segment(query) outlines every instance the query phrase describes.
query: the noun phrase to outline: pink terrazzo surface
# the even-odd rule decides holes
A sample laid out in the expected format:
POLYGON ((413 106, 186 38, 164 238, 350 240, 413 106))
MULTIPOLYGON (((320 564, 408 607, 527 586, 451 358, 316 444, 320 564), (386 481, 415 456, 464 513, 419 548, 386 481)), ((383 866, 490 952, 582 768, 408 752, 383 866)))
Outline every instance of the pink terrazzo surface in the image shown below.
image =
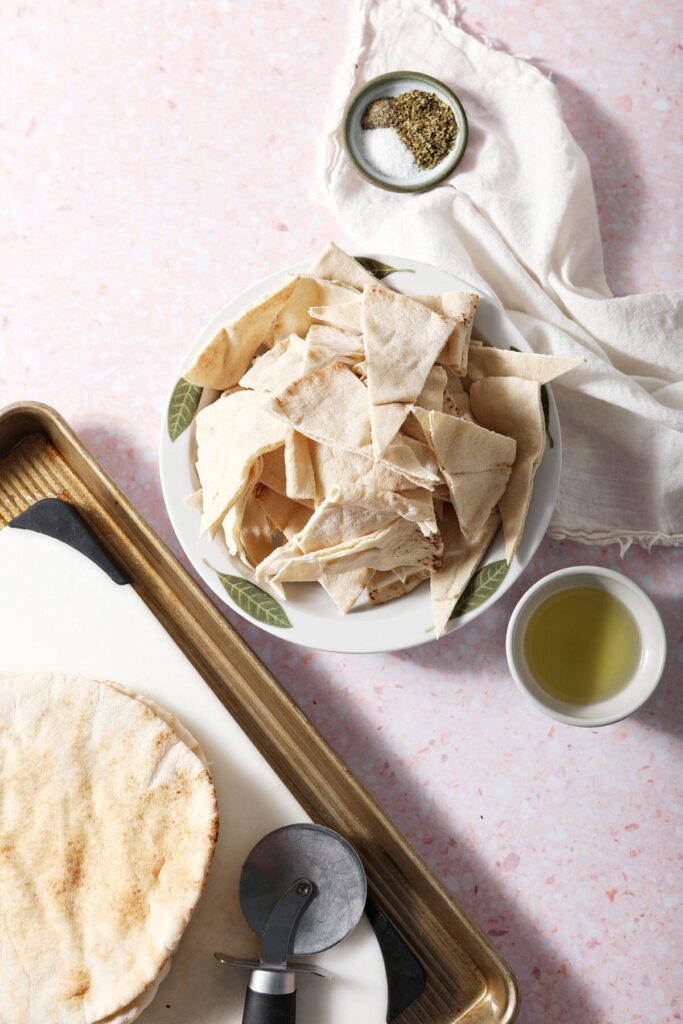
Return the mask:
MULTIPOLYGON (((398 655, 352 657, 310 653, 269 637, 230 613, 229 617, 510 962, 521 981, 524 1023, 577 1024, 675 1021, 683 1015, 681 914, 681 553, 631 550, 622 562, 616 551, 547 540, 522 582, 486 616, 449 639, 398 655), (666 677, 650 703, 626 723, 592 732, 555 725, 524 704, 506 671, 503 643, 507 618, 524 587, 551 570, 577 562, 614 566, 640 581, 658 604, 667 626, 671 654, 666 677)), ((211 314, 247 283, 315 252, 328 238, 347 241, 311 193, 311 165, 332 69, 342 53, 347 10, 341 0, 90 5, 65 2, 3 4, 0 11, 3 93, 0 142, 0 405, 29 397, 57 406, 172 548, 178 550, 163 508, 156 465, 157 434, 170 378, 187 346, 211 314)), ((556 77, 570 125, 592 162, 610 280, 616 293, 672 287, 680 281, 680 234, 676 182, 681 176, 680 8, 671 0, 563 3, 559 0, 491 0, 468 5, 464 24, 540 61, 556 77)))

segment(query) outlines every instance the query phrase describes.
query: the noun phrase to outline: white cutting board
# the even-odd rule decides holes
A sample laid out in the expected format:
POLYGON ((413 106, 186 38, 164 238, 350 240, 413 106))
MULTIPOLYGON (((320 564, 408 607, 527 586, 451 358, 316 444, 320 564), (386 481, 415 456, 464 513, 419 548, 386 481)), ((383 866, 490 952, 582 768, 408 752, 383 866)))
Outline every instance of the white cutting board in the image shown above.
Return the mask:
MULTIPOLYGON (((242 917, 237 894, 240 868, 251 847, 266 833, 285 824, 310 819, 130 585, 119 585, 86 556, 59 540, 28 530, 6 528, 0 531, 0 671, 61 671, 112 680, 149 697, 172 711, 199 741, 210 764, 220 811, 220 834, 207 886, 166 978, 152 1004, 139 1018, 146 1024, 234 1024, 240 1023, 247 975, 219 964, 212 956, 217 949, 240 957, 257 955, 258 944, 242 917)), ((351 937, 338 947, 314 958, 335 976, 332 982, 304 976, 298 983, 298 1024, 384 1024, 387 1010, 387 984, 381 951, 365 916, 351 937)))

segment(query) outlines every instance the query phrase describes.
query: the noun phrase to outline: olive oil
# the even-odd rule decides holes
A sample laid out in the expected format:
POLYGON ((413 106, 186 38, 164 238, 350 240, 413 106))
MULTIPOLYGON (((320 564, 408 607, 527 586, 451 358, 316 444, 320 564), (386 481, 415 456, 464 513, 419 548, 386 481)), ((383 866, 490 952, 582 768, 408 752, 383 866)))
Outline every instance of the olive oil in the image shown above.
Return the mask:
POLYGON ((537 683, 552 697, 573 704, 593 704, 611 697, 622 689, 631 679, 639 662, 641 652, 639 630, 633 615, 620 600, 605 590, 587 585, 559 590, 540 604, 531 615, 524 638, 524 651, 528 665, 537 683))

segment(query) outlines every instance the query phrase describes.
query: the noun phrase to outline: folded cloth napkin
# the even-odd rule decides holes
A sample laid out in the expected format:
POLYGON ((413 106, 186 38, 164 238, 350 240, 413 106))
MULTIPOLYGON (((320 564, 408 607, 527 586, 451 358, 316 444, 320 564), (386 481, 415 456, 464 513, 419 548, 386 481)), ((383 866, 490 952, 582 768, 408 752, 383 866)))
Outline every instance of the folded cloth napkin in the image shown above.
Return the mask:
POLYGON ((623 551, 630 543, 679 545, 683 543, 683 293, 613 297, 605 279, 597 213, 588 162, 563 122, 558 94, 552 83, 527 61, 484 45, 456 25, 456 8, 447 0, 443 9, 433 0, 359 0, 354 6, 350 45, 337 80, 322 147, 319 174, 321 189, 346 230, 364 251, 409 256, 438 265, 499 304, 537 352, 586 357, 585 365, 553 385, 563 429, 564 459, 559 498, 551 529, 553 535, 593 543, 620 542, 623 551), (468 152, 452 177, 428 193, 408 195, 380 191, 359 177, 345 156, 341 139, 342 114, 349 95, 375 75, 401 69, 424 71, 446 82, 461 98, 470 123, 468 152))

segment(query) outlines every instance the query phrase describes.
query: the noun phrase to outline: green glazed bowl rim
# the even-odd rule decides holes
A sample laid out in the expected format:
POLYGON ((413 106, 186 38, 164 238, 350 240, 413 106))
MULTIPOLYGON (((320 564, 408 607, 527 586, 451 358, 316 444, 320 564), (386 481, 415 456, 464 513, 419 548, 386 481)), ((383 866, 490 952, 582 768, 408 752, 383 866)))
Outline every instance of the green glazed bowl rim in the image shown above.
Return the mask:
POLYGON ((440 80, 421 72, 407 71, 394 71, 377 76, 367 82, 351 96, 344 111, 342 136, 345 152, 357 172, 366 180, 377 187, 387 191, 403 193, 413 193, 426 191, 436 186, 452 173, 462 159, 468 143, 468 123, 466 113, 460 100, 450 87, 440 80), (363 167, 358 160, 351 142, 349 128, 352 116, 369 91, 381 83, 388 83, 402 80, 422 82, 443 91, 451 104, 458 128, 458 134, 452 151, 437 175, 426 180, 402 185, 387 182, 375 176, 363 167))

